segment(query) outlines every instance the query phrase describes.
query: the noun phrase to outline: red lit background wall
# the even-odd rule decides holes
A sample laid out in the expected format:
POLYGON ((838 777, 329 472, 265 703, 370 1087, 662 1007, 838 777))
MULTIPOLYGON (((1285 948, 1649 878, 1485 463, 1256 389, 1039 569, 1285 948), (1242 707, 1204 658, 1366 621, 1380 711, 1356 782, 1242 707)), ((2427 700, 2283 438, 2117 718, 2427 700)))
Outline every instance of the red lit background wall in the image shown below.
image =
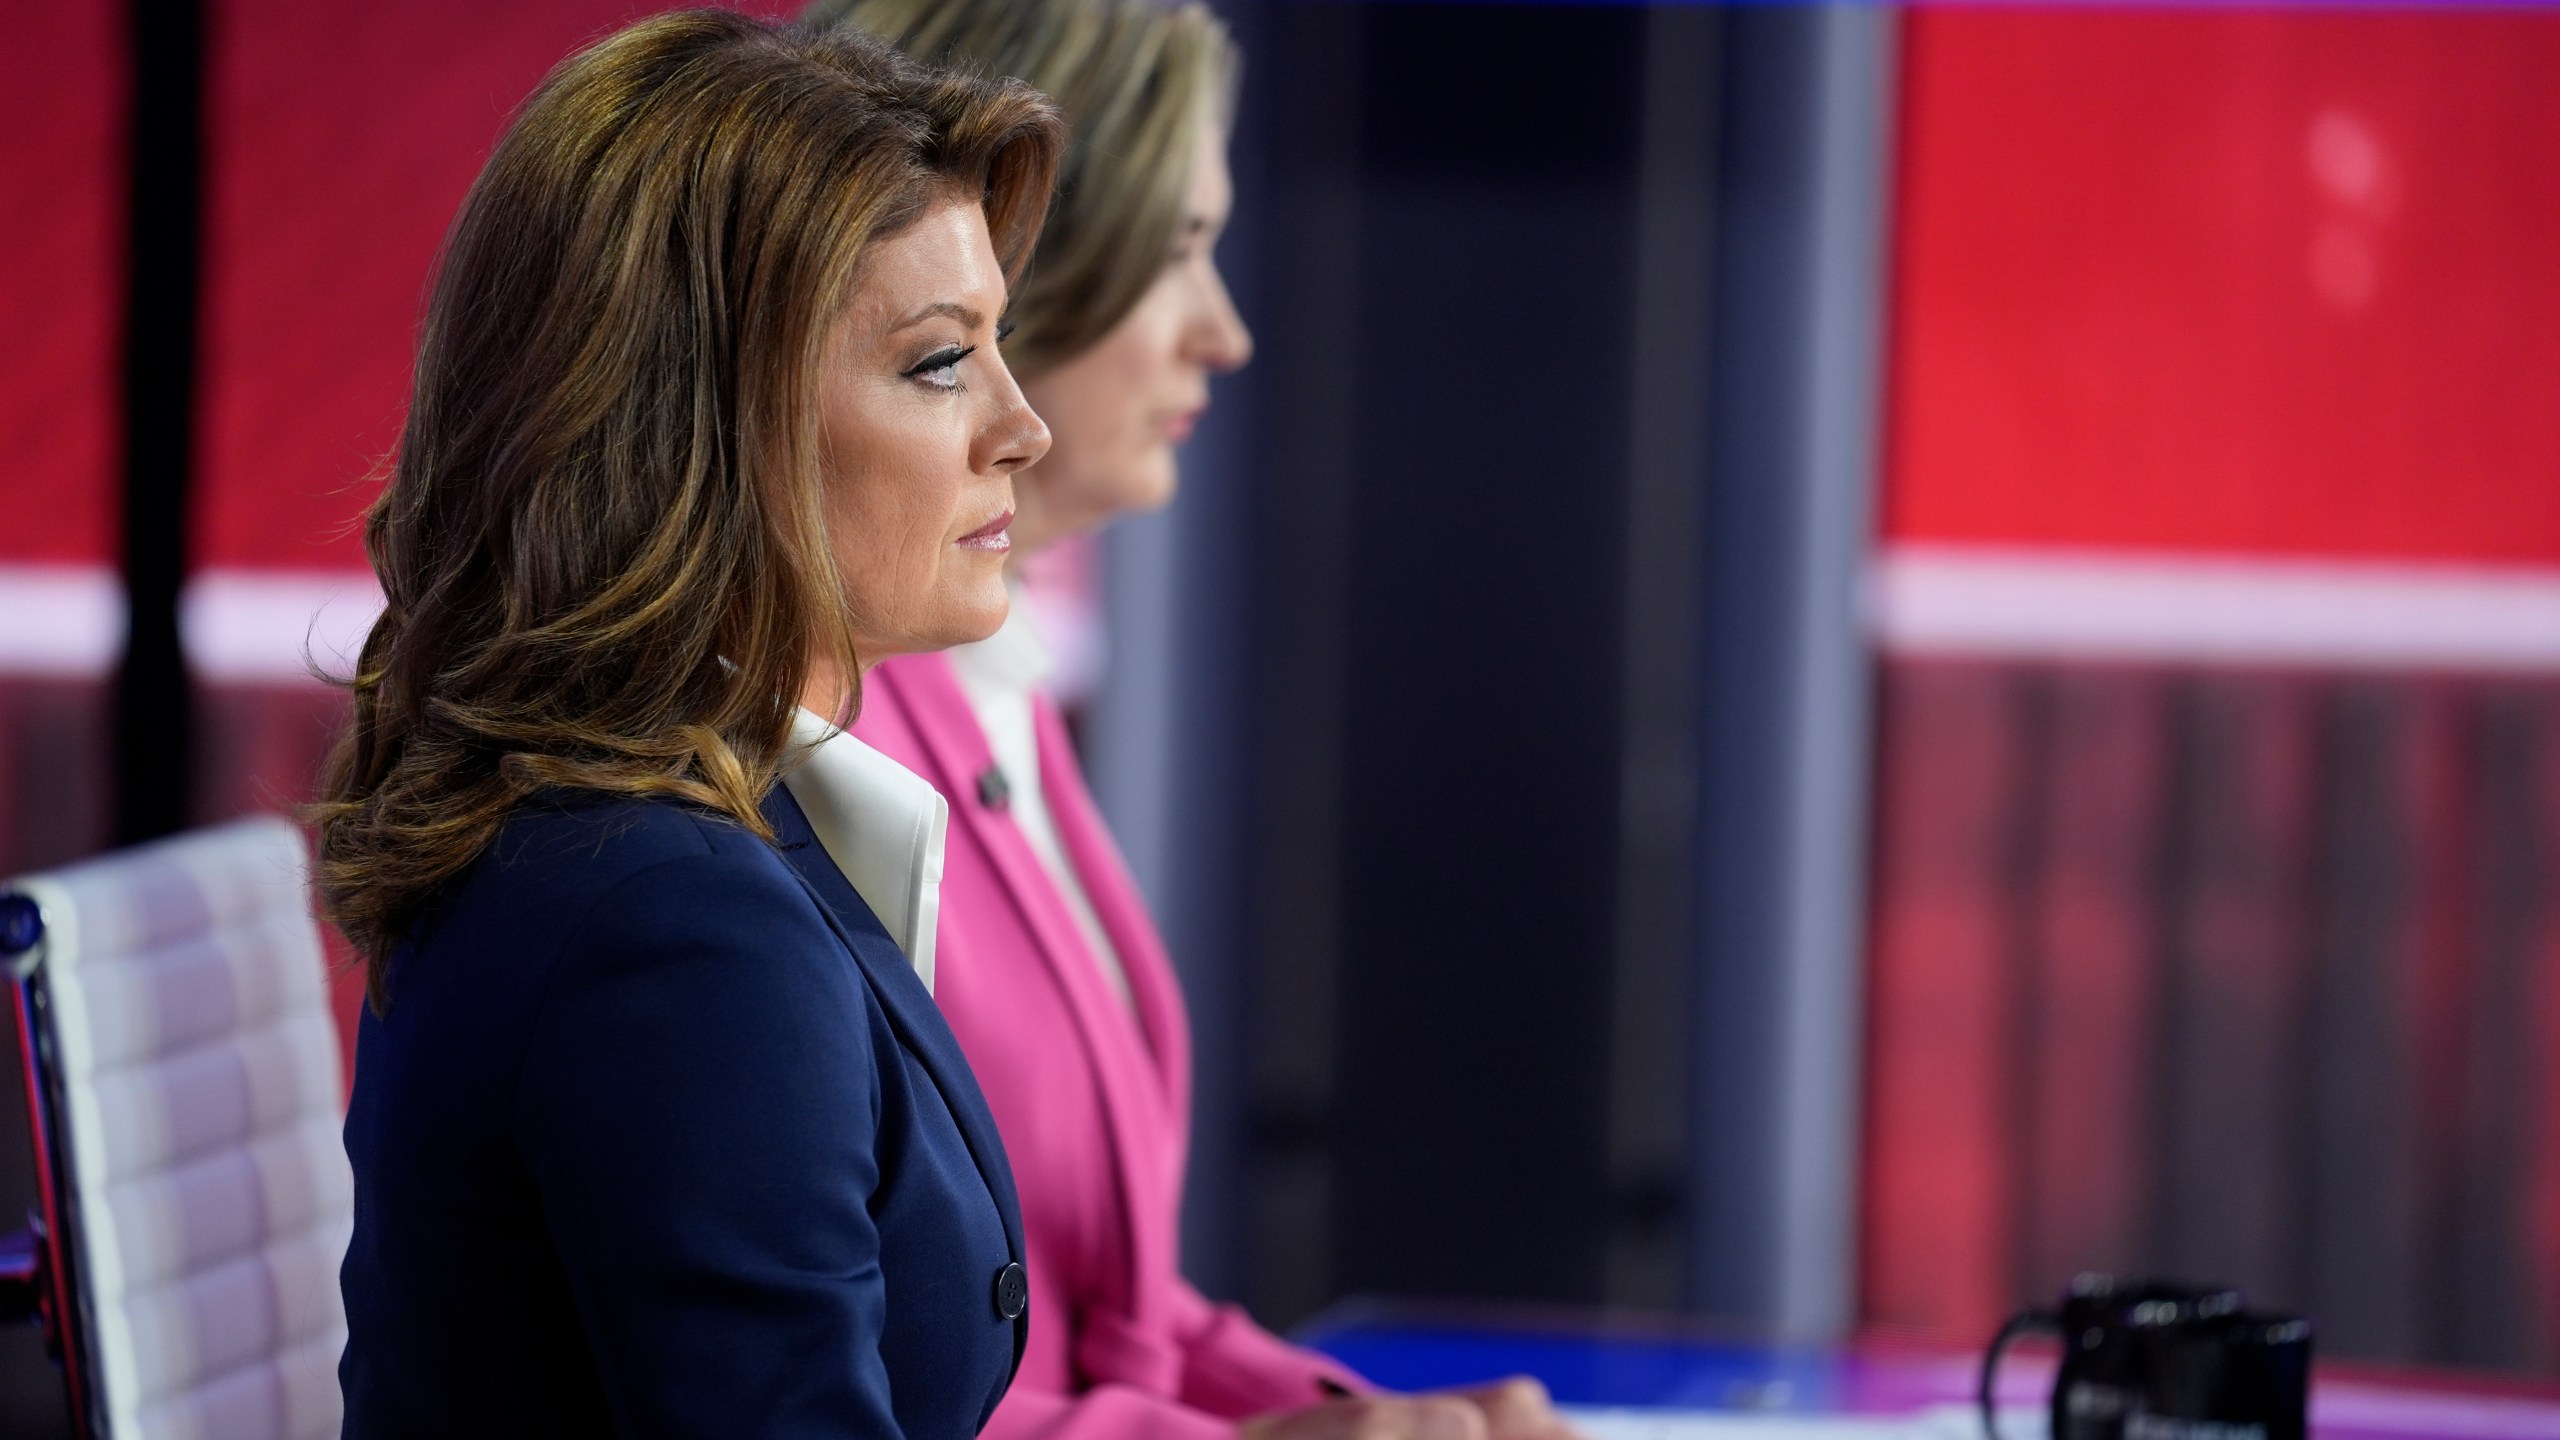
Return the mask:
MULTIPOLYGON (((586 40, 656 6, 629 0, 475 0, 433 5, 346 5, 317 0, 216 0, 209 13, 206 101, 207 172, 197 461, 186 629, 191 662, 203 687, 198 718, 198 817, 289 808, 307 800, 344 702, 304 673, 305 656, 329 665, 350 655, 378 601, 356 523, 397 436, 431 263, 455 209, 509 116, 546 70, 586 40)), ((359 986, 341 971, 340 1010, 350 1028, 359 986)))
MULTIPOLYGON (((661 6, 637 0, 457 0, 431 5, 344 4, 333 0, 212 0, 207 6, 203 263, 198 404, 185 636, 199 690, 196 816, 202 821, 305 802, 342 702, 305 673, 305 653, 327 665, 349 651, 377 601, 355 525, 395 437, 431 260, 457 204, 512 110, 553 63, 616 24, 661 6)), ((123 416, 118 373, 124 285, 128 41, 116 5, 11 5, 0 112, 0 330, 11 342, 0 350, 0 544, 0 875, 87 855, 109 842, 108 684, 121 639, 122 594, 115 573, 123 416)))
POLYGON ((1863 1311, 1874 1325, 1978 1342, 2005 1311, 2087 1268, 2231 1281, 2318 1316, 2328 1352, 2560 1368, 2560 665, 2560 15, 2512 11, 1990 9, 1923 8, 1907 18, 1879 596, 1882 648, 1863 1243, 1863 1311))
POLYGON ((120 598, 107 569, 116 553, 119 352, 125 217, 121 159, 125 121, 123 32, 116 6, 12 6, 9 51, 0 58, 0 216, 0 393, 0 630, 11 663, 0 667, 0 874, 90 852, 104 842, 107 780, 101 654, 116 643, 120 598))

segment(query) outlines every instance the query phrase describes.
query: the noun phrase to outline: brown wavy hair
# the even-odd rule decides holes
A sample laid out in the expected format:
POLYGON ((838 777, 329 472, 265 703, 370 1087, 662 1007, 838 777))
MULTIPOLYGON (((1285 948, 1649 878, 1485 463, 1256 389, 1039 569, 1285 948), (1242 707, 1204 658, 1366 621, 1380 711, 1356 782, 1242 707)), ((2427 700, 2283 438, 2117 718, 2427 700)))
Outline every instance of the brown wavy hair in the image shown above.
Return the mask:
POLYGON ((1035 377, 1092 347, 1132 311, 1163 270, 1182 225, 1194 151, 1206 119, 1223 124, 1231 114, 1238 67, 1237 53, 1222 23, 1195 0, 811 0, 803 22, 871 35, 931 64, 1020 79, 1053 98, 1073 131, 1060 171, 1057 198, 1027 276, 1008 313, 1016 327, 1003 352, 1017 376, 1035 377))
POLYGON ((372 1005, 387 1005, 387 956, 442 887, 479 856, 520 798, 547 786, 685 799, 771 838, 758 806, 789 758, 789 721, 815 659, 860 674, 825 525, 815 394, 823 348, 869 247, 955 194, 979 198, 1010 281, 1037 239, 1065 133, 1052 107, 1029 87, 929 69, 876 42, 702 10, 647 19, 594 44, 553 70, 515 119, 464 202, 446 243, 420 344, 410 409, 387 487, 367 515, 365 541, 387 601, 351 677, 354 718, 331 760, 318 821, 317 887, 326 913, 365 956, 372 1005))

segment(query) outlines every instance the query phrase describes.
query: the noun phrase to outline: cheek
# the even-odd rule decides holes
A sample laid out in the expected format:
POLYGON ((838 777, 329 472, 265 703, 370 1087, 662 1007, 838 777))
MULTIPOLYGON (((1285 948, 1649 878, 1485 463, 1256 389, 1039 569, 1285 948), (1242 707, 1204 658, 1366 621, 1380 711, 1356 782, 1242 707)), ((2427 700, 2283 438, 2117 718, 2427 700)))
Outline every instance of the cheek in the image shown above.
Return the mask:
POLYGON ((1138 317, 1145 325, 1130 327, 1138 332, 1113 359, 1111 383, 1130 398, 1124 418, 1133 437, 1152 442, 1162 438, 1154 426, 1165 409, 1182 403, 1190 394, 1185 367, 1180 359, 1178 325, 1163 315, 1145 314, 1138 317))
POLYGON ((1034 473, 1058 500, 1071 505, 1116 507, 1137 497, 1130 492, 1151 487, 1141 482, 1164 464, 1165 441, 1159 426, 1165 409, 1181 403, 1171 346, 1147 334, 1119 333, 1032 392, 1029 398, 1053 430, 1053 449, 1034 473))
POLYGON ((846 438, 857 443, 837 452, 863 456, 863 463, 842 468, 830 477, 830 519, 832 547, 858 622, 867 625, 895 624, 931 599, 956 499, 938 438, 875 423, 846 438))

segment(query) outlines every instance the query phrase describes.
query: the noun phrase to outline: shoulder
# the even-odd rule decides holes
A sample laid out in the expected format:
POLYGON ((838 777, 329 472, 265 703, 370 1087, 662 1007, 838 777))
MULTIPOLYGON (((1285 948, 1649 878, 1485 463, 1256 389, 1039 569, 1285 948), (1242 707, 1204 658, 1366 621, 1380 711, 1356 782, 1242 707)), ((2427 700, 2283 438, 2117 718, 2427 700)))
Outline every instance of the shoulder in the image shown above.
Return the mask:
POLYGON ((521 803, 428 924, 428 949, 497 942, 511 950, 556 954, 592 943, 628 943, 647 927, 679 919, 688 932, 739 930, 770 938, 777 929, 823 944, 828 931, 814 904, 775 847, 727 817, 682 802, 547 791, 521 803))
POLYGON ((603 894, 645 875, 674 880, 689 874, 739 874, 788 881, 787 865, 772 846, 728 817, 677 801, 549 792, 526 799, 507 820, 480 861, 475 879, 517 886, 538 886, 555 904, 575 894, 603 894))
POLYGON ((653 1024, 650 1014, 681 1018, 681 1025, 756 1038, 776 1054, 801 1046, 780 1044, 783 1036, 835 1036, 870 1009, 858 968, 811 894, 775 847, 724 817, 672 802, 614 800, 528 806, 486 857, 493 881, 510 893, 526 937, 547 933, 550 958, 534 998, 540 1029, 556 1041, 592 1030, 591 1039, 653 1024))
POLYGON ((766 846, 734 819, 703 807, 670 798, 621 796, 569 790, 548 790, 525 798, 507 819, 490 853, 508 864, 539 864, 571 859, 582 865, 645 864, 689 854, 719 854, 766 846))
POLYGON ((673 802, 546 794, 522 805, 392 964, 390 1009, 365 1041, 373 1091, 437 1109, 440 1094, 562 1099, 562 1076, 633 1045, 663 1061, 685 1035, 719 1035, 731 1058, 804 1057, 832 1043, 857 1071, 869 1064, 868 1000, 855 962, 781 852, 733 821, 673 802))

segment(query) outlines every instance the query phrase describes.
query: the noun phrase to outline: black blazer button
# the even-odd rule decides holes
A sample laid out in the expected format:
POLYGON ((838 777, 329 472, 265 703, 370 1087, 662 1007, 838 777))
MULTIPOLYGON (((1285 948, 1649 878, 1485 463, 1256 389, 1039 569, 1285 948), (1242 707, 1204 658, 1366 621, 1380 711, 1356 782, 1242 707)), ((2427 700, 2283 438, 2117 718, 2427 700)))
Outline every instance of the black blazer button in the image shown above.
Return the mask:
POLYGON ((1021 1262, 1009 1263, 996 1274, 994 1285, 994 1305, 1000 1317, 1007 1321, 1019 1319, 1027 1308, 1029 1296, 1027 1274, 1021 1262))

